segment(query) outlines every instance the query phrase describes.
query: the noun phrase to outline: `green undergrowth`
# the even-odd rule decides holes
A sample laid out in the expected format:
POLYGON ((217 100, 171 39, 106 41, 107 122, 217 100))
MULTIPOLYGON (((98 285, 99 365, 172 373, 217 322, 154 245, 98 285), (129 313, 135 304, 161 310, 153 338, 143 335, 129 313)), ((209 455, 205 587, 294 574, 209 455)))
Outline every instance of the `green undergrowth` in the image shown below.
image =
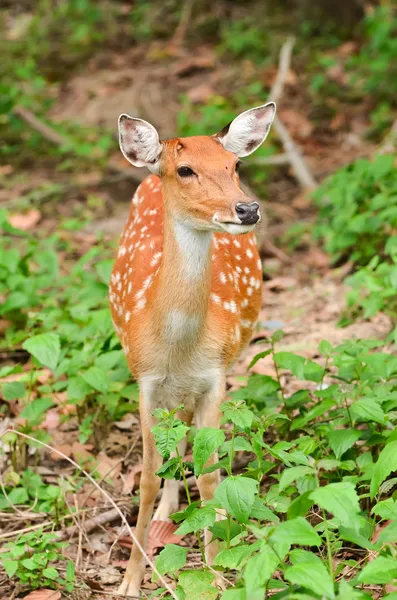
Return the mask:
MULTIPOLYGON (((360 316, 367 318, 374 316, 377 312, 382 311, 390 315, 394 323, 397 318, 397 306, 395 298, 395 292, 397 280, 397 174, 394 155, 380 155, 370 159, 360 159, 340 170, 326 179, 315 193, 314 198, 319 210, 314 233, 324 244, 336 265, 352 261, 355 272, 345 280, 350 288, 347 297, 347 307, 342 320, 343 325, 360 316)), ((396 339, 396 331, 391 335, 396 339)))
MULTIPOLYGON (((93 438, 98 447, 105 436, 111 421, 120 418, 135 407, 136 387, 133 383, 113 327, 108 306, 108 284, 112 263, 113 250, 98 238, 98 242, 85 254, 80 256, 76 245, 65 234, 59 233, 46 238, 38 238, 11 228, 3 211, 0 226, 3 232, 0 241, 0 294, 4 299, 0 308, 0 317, 7 320, 8 325, 0 342, 0 348, 12 356, 14 351, 22 357, 20 362, 0 368, 0 386, 3 398, 1 409, 3 415, 7 413, 9 403, 17 401, 23 409, 20 415, 25 421, 22 431, 43 441, 49 441, 49 436, 40 426, 48 409, 55 406, 54 398, 60 394, 68 404, 74 405, 79 422, 81 443, 93 438), (31 357, 30 370, 23 369, 23 363, 31 357)), ((25 467, 26 452, 22 452, 23 442, 15 440, 14 466, 25 467)))
MULTIPOLYGON (((268 355, 272 357, 277 377, 252 375, 247 386, 231 394, 232 399, 222 405, 224 430, 205 428, 195 434, 193 444, 193 461, 185 463, 180 455, 169 458, 189 428, 174 415, 161 409, 155 411, 160 423, 153 429, 158 449, 165 462, 157 473, 165 479, 184 478, 190 470, 197 476, 220 469, 224 476, 211 501, 191 502, 187 486, 188 507, 172 516, 178 527, 176 535, 197 534, 197 547, 190 549, 168 544, 155 563, 161 575, 167 574, 177 580, 177 598, 239 600, 263 599, 269 597, 280 599, 371 599, 373 586, 381 587, 397 578, 397 559, 395 544, 397 537, 396 478, 390 476, 397 468, 397 438, 395 428, 397 416, 397 358, 378 350, 379 342, 364 341, 348 342, 333 348, 326 340, 320 343, 318 361, 308 360, 301 356, 276 350, 283 332, 275 332, 267 350, 256 356, 257 361, 268 355), (219 542, 219 552, 212 567, 232 582, 231 587, 222 593, 212 587, 215 571, 206 567, 202 536, 205 526, 219 542), (232 467, 235 454, 241 451, 251 453, 251 460, 241 474, 233 474, 232 467), (189 551, 198 553, 204 565, 201 569, 184 569, 189 551), (300 390, 290 395, 283 386, 284 375, 299 383, 300 390), (219 461, 214 464, 208 462, 214 451, 218 451, 219 461), (378 525, 385 525, 375 542, 373 535, 378 525)), ((392 599, 394 594, 383 596, 392 599)))

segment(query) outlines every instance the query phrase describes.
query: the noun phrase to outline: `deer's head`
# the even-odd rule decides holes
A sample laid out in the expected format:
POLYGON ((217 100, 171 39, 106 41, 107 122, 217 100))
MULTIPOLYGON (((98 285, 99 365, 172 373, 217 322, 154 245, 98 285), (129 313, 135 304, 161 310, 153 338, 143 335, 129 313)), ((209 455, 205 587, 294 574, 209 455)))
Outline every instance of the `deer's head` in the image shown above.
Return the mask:
POLYGON ((243 112, 221 131, 213 136, 198 136, 161 141, 155 128, 146 121, 123 114, 119 119, 120 146, 123 154, 129 162, 138 167, 145 166, 161 177, 165 210, 175 218, 196 229, 219 231, 225 231, 232 234, 239 234, 251 231, 260 219, 259 205, 244 194, 240 187, 238 169, 240 158, 247 156, 256 150, 266 138, 275 115, 276 106, 271 102, 265 105, 243 112))

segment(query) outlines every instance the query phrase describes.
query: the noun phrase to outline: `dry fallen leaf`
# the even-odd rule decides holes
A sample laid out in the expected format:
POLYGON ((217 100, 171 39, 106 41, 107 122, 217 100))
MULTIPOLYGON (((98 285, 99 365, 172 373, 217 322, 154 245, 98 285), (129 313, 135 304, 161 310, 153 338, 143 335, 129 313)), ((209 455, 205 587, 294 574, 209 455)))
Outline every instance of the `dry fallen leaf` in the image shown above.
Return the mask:
POLYGON ((45 420, 42 422, 41 427, 48 430, 55 430, 58 426, 60 422, 60 417, 58 411, 58 409, 51 409, 46 412, 45 420))
POLYGON ((165 545, 170 543, 177 544, 182 540, 182 536, 175 535, 175 531, 178 529, 178 525, 167 521, 162 521, 156 520, 151 522, 149 533, 147 547, 147 554, 152 557, 158 548, 163 548, 165 545))
POLYGON ((10 216, 9 220, 12 226, 18 229, 25 231, 31 229, 40 221, 41 215, 39 211, 35 209, 32 209, 25 213, 18 213, 10 216))
MULTIPOLYGON (((182 540, 182 536, 175 535, 174 533, 179 526, 175 524, 167 521, 156 520, 151 522, 149 533, 146 552, 147 551, 148 556, 153 556, 155 552, 158 548, 162 548, 167 544, 172 543, 177 544, 182 540)), ((118 543, 121 547, 130 548, 132 547, 132 539, 128 536, 123 536, 118 539, 118 543)))
POLYGON ((119 459, 115 458, 111 458, 106 455, 105 452, 100 452, 97 456, 97 460, 98 462, 95 470, 102 478, 106 478, 107 480, 111 480, 117 476, 121 471, 122 465, 119 459))
POLYGON ((24 600, 61 600, 61 594, 59 591, 47 589, 41 589, 30 592, 26 597, 25 595, 24 600))
POLYGON ((135 488, 138 485, 139 477, 138 477, 142 470, 142 462, 133 466, 124 479, 124 483, 122 493, 125 494, 130 494, 135 488))
POLYGON ((191 102, 195 104, 199 104, 207 102, 215 93, 211 86, 203 83, 188 90, 187 95, 191 101, 191 102))
POLYGON ((127 430, 131 429, 133 425, 138 424, 139 422, 137 418, 134 414, 130 413, 126 413, 121 421, 115 421, 113 424, 119 429, 123 430, 127 430))

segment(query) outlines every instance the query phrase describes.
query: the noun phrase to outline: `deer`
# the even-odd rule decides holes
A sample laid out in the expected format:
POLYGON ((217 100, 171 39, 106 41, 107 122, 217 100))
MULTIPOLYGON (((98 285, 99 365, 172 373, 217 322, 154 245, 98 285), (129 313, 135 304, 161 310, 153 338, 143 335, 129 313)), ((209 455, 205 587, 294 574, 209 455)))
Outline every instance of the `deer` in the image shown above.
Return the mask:
MULTIPOLYGON (((226 373, 250 340, 261 305, 262 267, 253 231, 261 217, 258 202, 248 197, 241 189, 238 171, 241 159, 255 151, 266 139, 276 112, 275 103, 269 103, 243 112, 217 134, 210 136, 179 137, 161 141, 155 127, 146 121, 123 113, 119 118, 119 141, 122 154, 134 167, 147 167, 151 173, 139 186, 134 195, 111 276, 109 294, 112 319, 129 367, 139 386, 139 407, 143 446, 143 464, 140 485, 140 502, 135 535, 140 545, 134 543, 119 594, 138 597, 145 569, 145 558, 140 549, 145 549, 155 504, 161 482, 156 473, 162 463, 151 429, 157 423, 153 413, 158 406, 170 410, 180 407, 176 415, 189 426, 194 416, 197 429, 205 427, 220 428, 221 405, 226 396, 226 373)), ((179 482, 167 479, 153 519, 167 521, 179 504, 179 482)), ((198 476, 197 485, 202 503, 212 499, 219 477, 219 470, 198 476)), ((209 531, 204 531, 205 558, 211 565, 217 553, 217 544, 209 531)), ((186 445, 185 439, 177 450, 184 457, 186 445)), ((208 465, 217 461, 215 453, 210 459, 208 465)))

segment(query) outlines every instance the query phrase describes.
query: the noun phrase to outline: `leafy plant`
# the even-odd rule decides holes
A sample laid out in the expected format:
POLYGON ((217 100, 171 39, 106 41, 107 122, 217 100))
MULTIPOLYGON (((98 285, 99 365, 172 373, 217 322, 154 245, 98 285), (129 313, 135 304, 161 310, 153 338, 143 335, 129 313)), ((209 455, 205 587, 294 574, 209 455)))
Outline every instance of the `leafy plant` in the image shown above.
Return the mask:
POLYGON ((326 249, 331 255, 335 263, 347 258, 360 265, 366 265, 376 255, 384 256, 386 243, 397 224, 397 179, 393 155, 376 156, 374 160, 360 159, 337 172, 325 180, 318 190, 314 193, 314 198, 319 210, 318 221, 313 233, 324 240, 326 249))
POLYGON ((17 579, 21 584, 26 585, 33 589, 44 587, 55 589, 60 587, 70 593, 74 589, 75 575, 74 562, 67 560, 65 576, 61 576, 58 568, 53 564, 65 563, 65 558, 61 552, 66 544, 56 540, 56 535, 45 533, 40 529, 20 536, 13 542, 8 543, 5 547, 6 551, 1 554, 0 561, 8 577, 17 579))
POLYGON ((282 337, 282 332, 275 332, 268 350, 259 354, 253 362, 271 354, 277 377, 255 375, 222 406, 226 430, 207 428, 195 434, 193 445, 193 464, 184 462, 182 457, 169 458, 188 427, 176 418, 176 411, 155 411, 158 422, 154 429, 157 447, 166 461, 157 474, 169 478, 185 478, 187 469, 199 476, 219 468, 225 474, 211 502, 192 502, 186 484, 187 508, 171 516, 179 525, 178 534, 196 533, 199 549, 204 565, 203 570, 185 571, 188 550, 174 546, 164 548, 155 563, 160 572, 174 576, 178 582, 177 591, 183 599, 186 591, 193 600, 203 597, 218 598, 218 593, 212 586, 215 573, 206 566, 201 537, 205 528, 209 528, 220 547, 214 566, 236 579, 236 587, 222 593, 222 599, 264 598, 270 590, 277 591, 275 598, 369 598, 364 585, 383 585, 397 579, 397 559, 393 548, 396 526, 395 500, 391 492, 397 480, 389 476, 397 469, 394 427, 396 421, 397 361, 394 356, 374 350, 379 342, 347 342, 335 348, 325 341, 320 344, 321 362, 311 361, 290 352, 277 351, 276 344, 282 337), (253 457, 242 474, 233 474, 233 459, 237 451, 250 452, 253 457), (306 383, 306 387, 289 396, 282 384, 282 373, 306 383), (393 519, 375 542, 372 535, 379 519, 393 519), (214 465, 208 461, 215 451, 220 458, 214 465), (375 561, 369 562, 369 551, 378 553, 375 561))

